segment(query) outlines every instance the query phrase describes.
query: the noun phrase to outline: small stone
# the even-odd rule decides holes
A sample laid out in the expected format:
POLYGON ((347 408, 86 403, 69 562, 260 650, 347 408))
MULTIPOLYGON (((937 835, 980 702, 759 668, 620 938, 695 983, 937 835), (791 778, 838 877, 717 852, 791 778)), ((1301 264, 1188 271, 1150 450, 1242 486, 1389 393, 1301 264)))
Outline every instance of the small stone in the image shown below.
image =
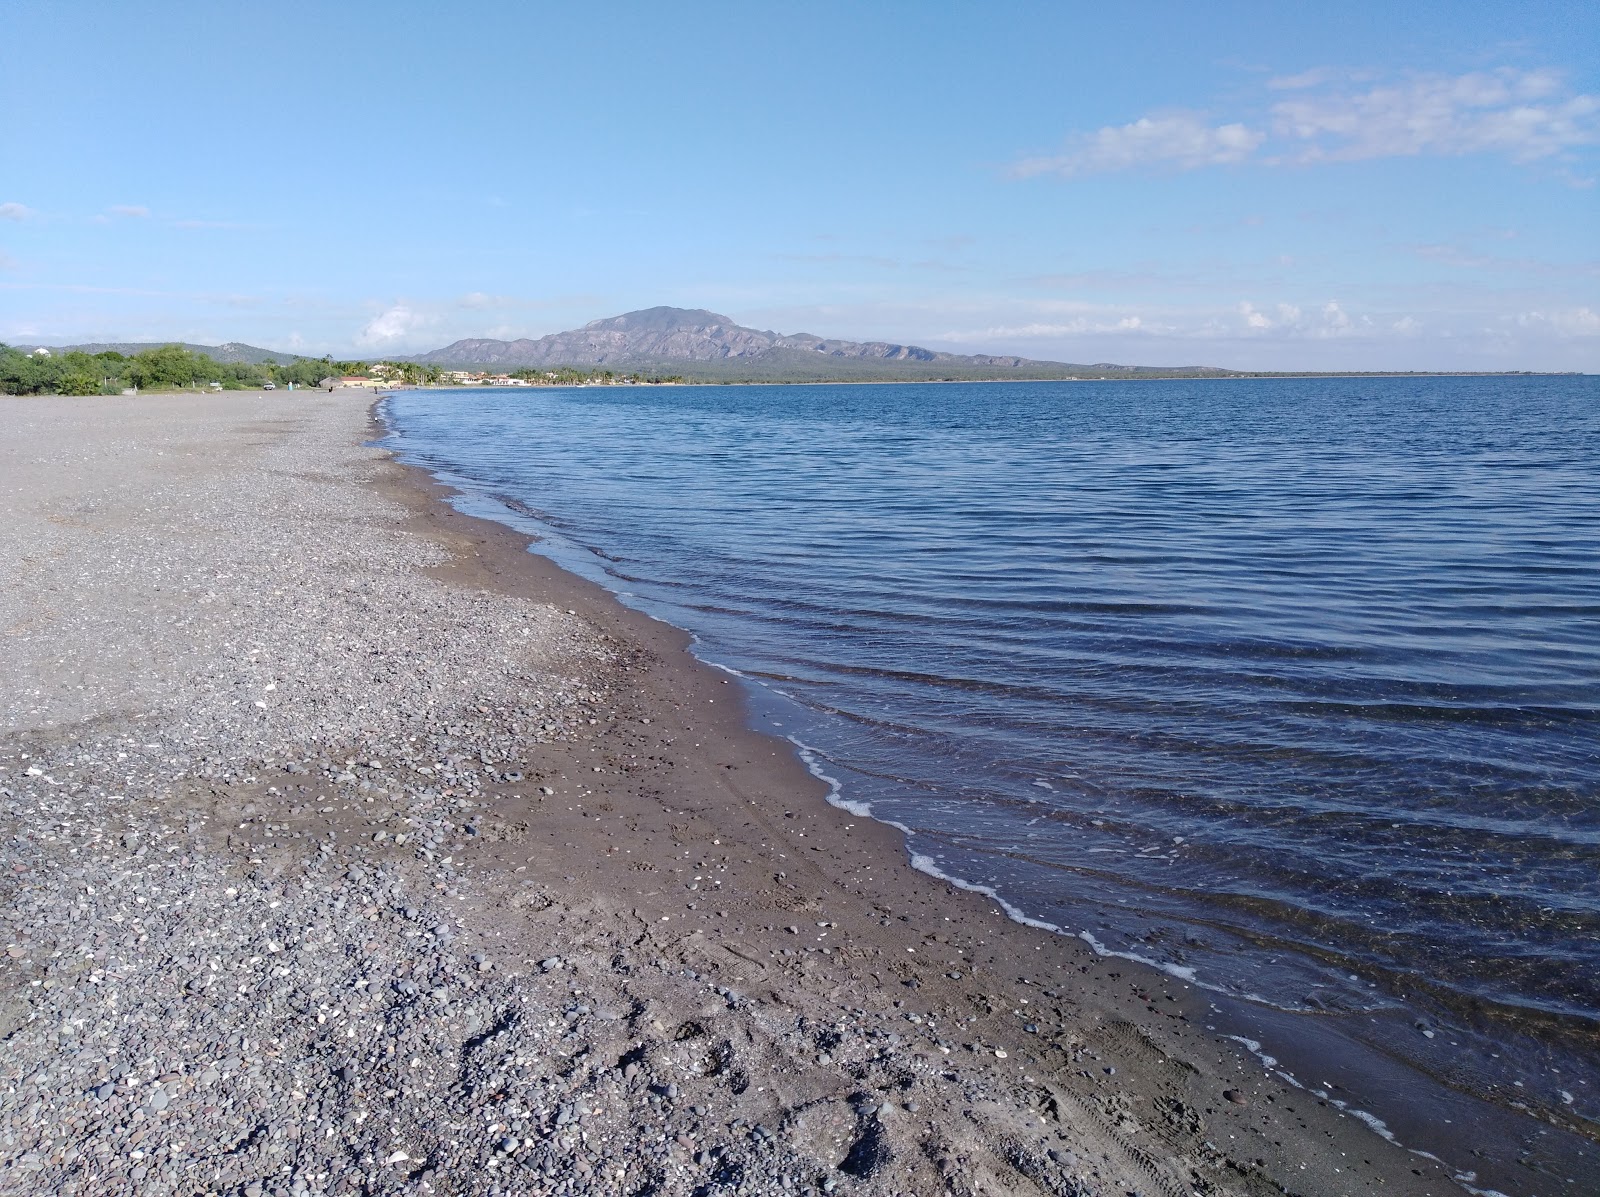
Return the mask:
POLYGON ((108 1081, 98 1085, 94 1091, 96 1097, 102 1100, 108 1099, 114 1095, 115 1091, 115 1086, 113 1082, 108 1081))
POLYGON ((516 1151, 519 1145, 518 1139, 512 1136, 506 1136, 499 1141, 498 1147, 501 1152, 505 1154, 510 1154, 516 1151))
POLYGON ((158 1088, 153 1091, 149 1099, 149 1107, 158 1112, 166 1109, 170 1102, 170 1097, 164 1089, 158 1088))
POLYGON ((1245 1106, 1249 1104, 1249 1100, 1242 1091, 1235 1089, 1230 1089, 1223 1093, 1224 1098, 1235 1105, 1245 1106))
POLYGON ((539 966, 543 972, 549 972, 557 970, 562 967, 562 961, 560 957, 553 956, 544 959, 539 962, 539 966))

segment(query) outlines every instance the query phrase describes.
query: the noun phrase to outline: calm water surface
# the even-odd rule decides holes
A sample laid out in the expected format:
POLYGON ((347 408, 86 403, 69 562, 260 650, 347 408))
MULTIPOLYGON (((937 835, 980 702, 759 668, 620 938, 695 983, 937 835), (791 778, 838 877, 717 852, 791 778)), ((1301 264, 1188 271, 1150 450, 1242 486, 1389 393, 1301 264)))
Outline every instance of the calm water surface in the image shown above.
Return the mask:
POLYGON ((1406 1022, 1548 1045, 1519 1062, 1539 1103, 1594 1118, 1597 1087, 1545 1074, 1594 1039, 1600 996, 1600 379, 1489 379, 546 389, 401 393, 388 406, 396 446, 496 515, 540 532, 551 555, 697 635, 700 655, 743 672, 766 690, 762 715, 808 747, 815 768, 840 782, 842 798, 903 826, 922 867, 990 887, 1019 912, 1250 1000, 1307 1011, 1398 1011, 1406 1022))

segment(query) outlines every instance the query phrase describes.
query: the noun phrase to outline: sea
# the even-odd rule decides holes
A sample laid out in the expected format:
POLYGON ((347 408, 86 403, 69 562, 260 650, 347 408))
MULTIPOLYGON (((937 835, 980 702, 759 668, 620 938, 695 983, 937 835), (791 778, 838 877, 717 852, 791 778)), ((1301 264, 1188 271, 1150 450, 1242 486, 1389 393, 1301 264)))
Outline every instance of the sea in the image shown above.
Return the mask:
POLYGON ((745 679, 755 721, 789 740, 842 806, 898 826, 917 868, 993 896, 1013 915, 1163 971, 1205 994, 1219 1026, 1279 1070, 1423 1151, 1442 1110, 1510 1129, 1595 1140, 1600 1122, 1600 379, 1578 375, 762 386, 514 388, 399 391, 384 403, 389 446, 457 491, 456 505, 537 536, 534 550, 693 635, 696 655, 745 679), (1333 1056, 1366 1061, 1329 1082, 1333 1056))

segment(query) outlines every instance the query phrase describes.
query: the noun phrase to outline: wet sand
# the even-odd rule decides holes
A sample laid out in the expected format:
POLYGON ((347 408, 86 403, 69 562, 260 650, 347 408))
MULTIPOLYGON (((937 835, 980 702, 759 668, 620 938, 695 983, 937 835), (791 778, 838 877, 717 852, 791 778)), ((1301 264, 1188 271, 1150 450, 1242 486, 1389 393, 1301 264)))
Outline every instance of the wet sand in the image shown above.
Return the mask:
POLYGON ((1286 1083, 1224 1034, 1218 1010, 1181 982, 1010 920, 990 901, 910 869, 897 831, 834 808, 785 742, 750 730, 740 687, 687 654, 687 638, 532 554, 510 529, 455 513, 432 481, 369 447, 368 397, 348 393, 0 402, 9 558, 26 563, 5 586, 0 795, 6 798, 0 1023, 7 1045, 0 1098, 0 1189, 9 1192, 268 1192, 1452 1194, 1463 1190, 1438 1163, 1393 1145, 1324 1099, 1286 1083), (179 574, 143 565, 189 561, 179 574))

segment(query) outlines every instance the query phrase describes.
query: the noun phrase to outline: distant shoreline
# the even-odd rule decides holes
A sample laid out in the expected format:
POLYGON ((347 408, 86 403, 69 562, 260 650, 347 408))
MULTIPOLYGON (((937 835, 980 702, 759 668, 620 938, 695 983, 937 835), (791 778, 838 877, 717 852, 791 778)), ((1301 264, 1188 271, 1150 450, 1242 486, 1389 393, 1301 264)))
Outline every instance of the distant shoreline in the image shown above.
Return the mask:
POLYGON ((964 385, 1037 383, 1176 382, 1220 382, 1313 379, 1538 378, 1593 377, 1581 371, 1504 371, 1398 372, 1334 372, 1209 374, 1142 376, 1100 376, 1067 378, 1035 377, 1007 378, 940 378, 918 379, 874 378, 805 379, 689 379, 668 383, 630 382, 533 383, 510 386, 482 383, 410 384, 376 389, 379 394, 397 390, 522 389, 717 386, 964 385))

